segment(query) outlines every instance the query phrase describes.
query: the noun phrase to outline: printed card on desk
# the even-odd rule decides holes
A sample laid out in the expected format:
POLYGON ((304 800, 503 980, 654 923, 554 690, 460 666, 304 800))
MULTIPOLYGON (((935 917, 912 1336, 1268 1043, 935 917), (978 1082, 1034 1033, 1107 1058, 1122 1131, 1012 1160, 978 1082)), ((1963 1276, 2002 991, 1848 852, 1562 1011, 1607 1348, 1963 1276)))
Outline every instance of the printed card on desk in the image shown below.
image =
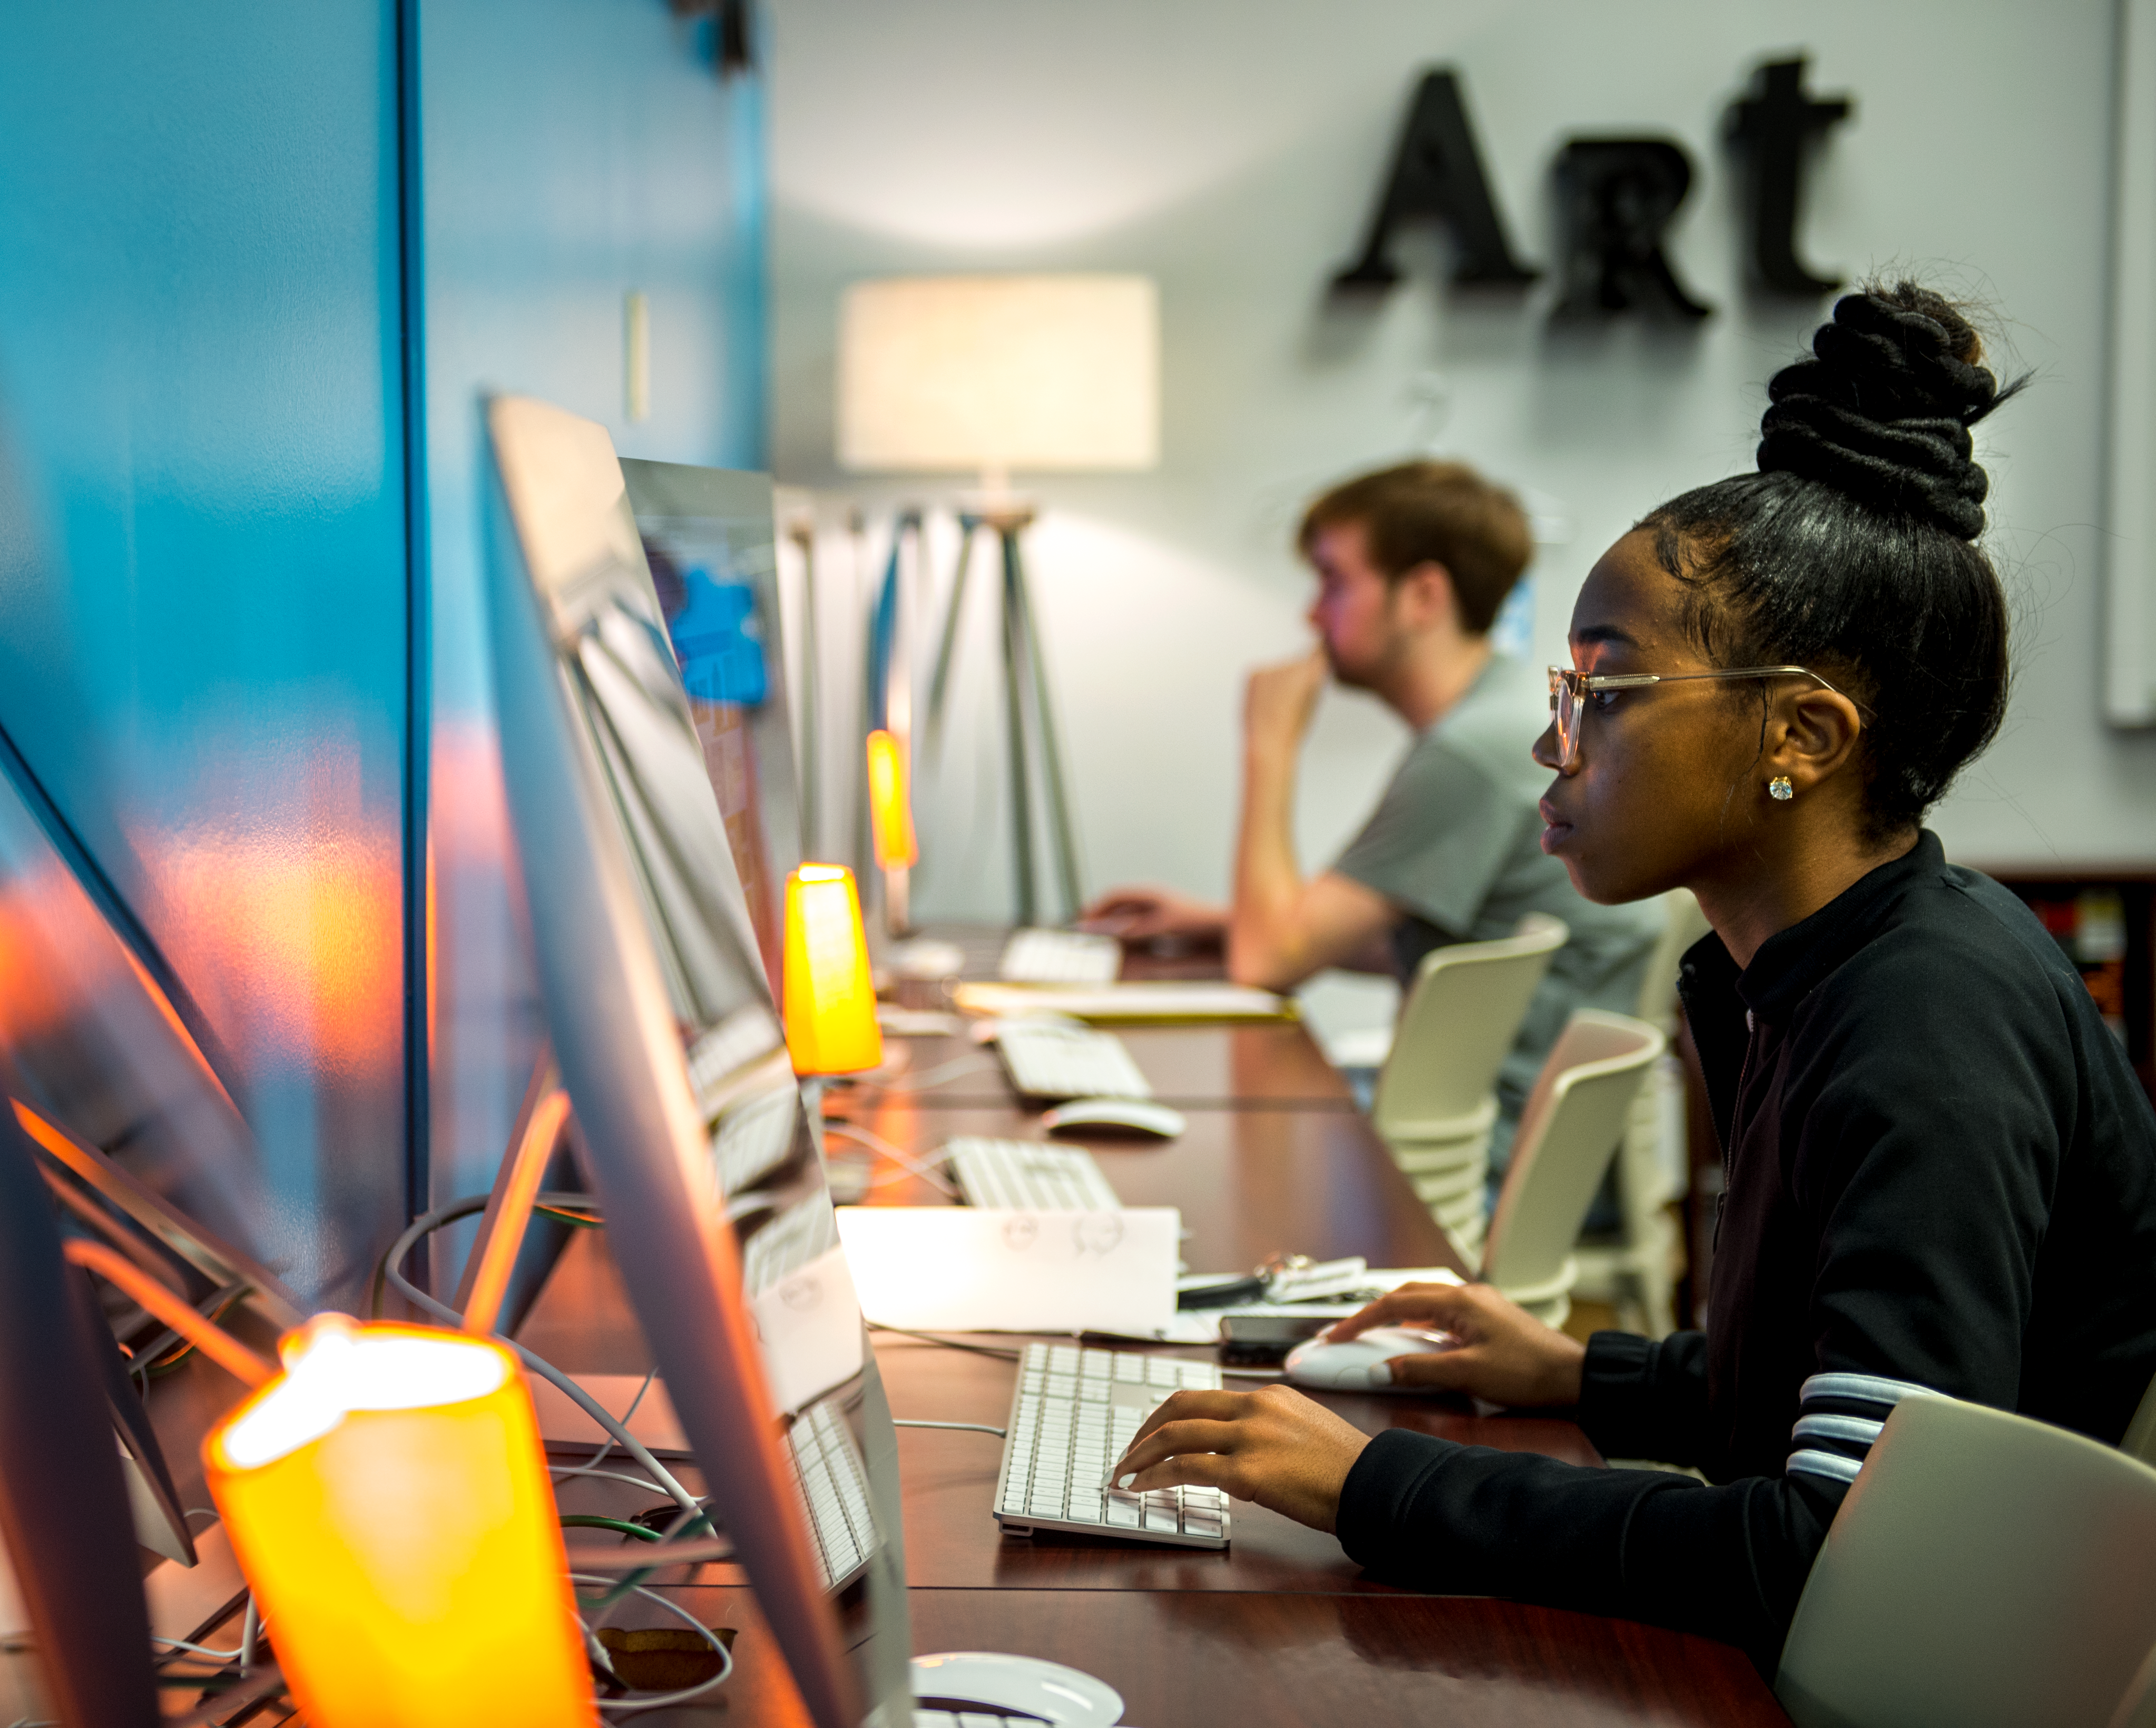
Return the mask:
POLYGON ((839 1208, 839 1228, 865 1315, 871 1320, 910 1329, 1040 1332, 1101 1331, 1147 1338, 1173 1316, 1180 1215, 1173 1208, 1142 1208, 1109 1211, 1021 1211, 966 1207, 839 1208))

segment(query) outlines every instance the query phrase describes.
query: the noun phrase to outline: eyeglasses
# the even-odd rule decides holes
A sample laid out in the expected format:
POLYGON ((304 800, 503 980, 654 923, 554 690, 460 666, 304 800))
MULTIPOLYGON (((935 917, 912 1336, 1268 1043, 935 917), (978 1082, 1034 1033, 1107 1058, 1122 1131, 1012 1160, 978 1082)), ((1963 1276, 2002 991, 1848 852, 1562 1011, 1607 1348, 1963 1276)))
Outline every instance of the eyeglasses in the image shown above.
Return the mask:
POLYGON ((1807 677, 1832 694, 1844 694, 1810 669, 1794 665, 1776 665, 1676 674, 1584 674, 1573 669, 1550 666, 1548 671, 1551 705, 1558 739, 1560 770, 1569 770, 1577 766, 1580 752, 1580 720, 1584 700, 1589 694, 1640 688, 1682 681, 1752 679, 1794 676, 1807 677))

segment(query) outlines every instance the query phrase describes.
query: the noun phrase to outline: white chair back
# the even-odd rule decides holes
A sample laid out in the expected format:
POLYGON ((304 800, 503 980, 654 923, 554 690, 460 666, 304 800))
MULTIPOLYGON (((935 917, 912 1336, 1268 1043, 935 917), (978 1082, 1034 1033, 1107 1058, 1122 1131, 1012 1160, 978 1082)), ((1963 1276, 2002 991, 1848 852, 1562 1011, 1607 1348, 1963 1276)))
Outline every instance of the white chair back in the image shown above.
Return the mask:
POLYGON ((1627 1124, 1630 1106, 1649 1068, 1666 1046, 1660 1030, 1631 1017, 1590 1009, 1577 1009, 1550 1054, 1523 1110, 1505 1182, 1490 1224, 1481 1267, 1482 1277, 1504 1292, 1533 1301, 1561 1293, 1571 1282, 1571 1253, 1589 1206, 1627 1124))
POLYGON ((1782 1654, 1774 1690, 1799 1728, 2093 1728, 2113 1720, 2156 1636, 2156 1470, 2082 1435, 1985 1407, 1940 1397, 1915 1396, 1895 1408, 1834 1522, 1809 1578, 1782 1654))
POLYGON ((1399 1018, 1394 1043, 1376 1084, 1372 1120, 1380 1136, 1394 1145, 1454 1140, 1475 1131, 1499 1071, 1554 953, 1568 939, 1569 930, 1559 919, 1530 913, 1509 939, 1444 946, 1424 956, 1399 1018))

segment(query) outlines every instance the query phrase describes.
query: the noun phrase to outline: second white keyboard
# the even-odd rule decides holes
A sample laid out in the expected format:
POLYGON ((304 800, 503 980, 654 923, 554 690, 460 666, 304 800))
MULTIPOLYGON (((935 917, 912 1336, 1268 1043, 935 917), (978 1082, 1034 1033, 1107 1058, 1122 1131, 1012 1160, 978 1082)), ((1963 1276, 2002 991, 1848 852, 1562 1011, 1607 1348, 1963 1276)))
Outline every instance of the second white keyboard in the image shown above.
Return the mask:
POLYGON ((998 1049, 1014 1088, 1025 1096, 1059 1100, 1081 1098, 1151 1099, 1152 1088, 1119 1038, 1087 1027, 1046 1021, 1037 1025, 1020 1018, 1004 1020, 997 1036, 998 1049))
POLYGON ((1223 1382, 1214 1364, 1147 1354, 1034 1344, 1025 1350, 1012 1407, 994 1512, 1007 1533, 1059 1529, 1168 1545, 1222 1549, 1229 1542, 1229 1500, 1219 1488, 1184 1487, 1138 1494, 1107 1488, 1103 1479, 1152 1408, 1178 1389, 1217 1390, 1223 1382))
POLYGON ((1112 936, 1057 929, 1023 928, 1012 932, 1001 955, 998 974, 1005 982, 1046 984, 1106 984, 1118 978, 1122 961, 1122 945, 1112 936))
POLYGON ((957 1136, 944 1147, 952 1169, 968 1202, 975 1206, 1024 1210, 1119 1210, 1122 1203, 1091 1155, 1080 1149, 1032 1141, 957 1136))

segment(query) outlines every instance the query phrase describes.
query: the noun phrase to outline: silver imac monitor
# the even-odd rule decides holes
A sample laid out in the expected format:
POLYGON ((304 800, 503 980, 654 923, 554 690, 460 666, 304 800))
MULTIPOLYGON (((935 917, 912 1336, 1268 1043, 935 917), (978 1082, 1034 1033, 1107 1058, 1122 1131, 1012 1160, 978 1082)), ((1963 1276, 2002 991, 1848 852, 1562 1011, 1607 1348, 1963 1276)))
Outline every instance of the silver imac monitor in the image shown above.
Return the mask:
POLYGON ((777 567, 772 482, 761 474, 624 459, 620 466, 649 567, 766 968, 774 992, 780 982, 783 890, 788 874, 802 862, 803 824, 791 725, 777 567))
POLYGON ((717 1516, 744 1564, 805 1702, 820 1728, 906 1723, 911 1705, 894 1433, 836 1230, 820 1153, 782 1040, 754 906, 628 500, 623 471, 603 428, 536 401, 503 397, 489 404, 488 421, 506 515, 490 548, 489 603, 504 765, 552 1038, 620 1274, 717 1516))

